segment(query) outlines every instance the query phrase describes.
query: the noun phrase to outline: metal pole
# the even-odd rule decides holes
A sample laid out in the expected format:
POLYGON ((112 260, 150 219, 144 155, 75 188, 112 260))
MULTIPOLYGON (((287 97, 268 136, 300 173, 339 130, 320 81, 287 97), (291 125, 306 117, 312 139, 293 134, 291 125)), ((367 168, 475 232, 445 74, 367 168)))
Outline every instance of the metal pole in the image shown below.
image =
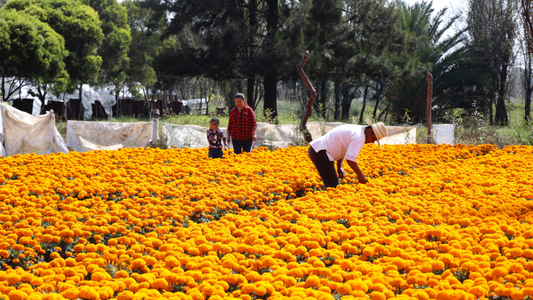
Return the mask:
POLYGON ((433 84, 432 80, 433 78, 431 73, 427 71, 427 87, 428 85, 427 94, 427 110, 426 108, 427 116, 427 144, 431 143, 431 108, 432 96, 433 84))
POLYGON ((157 145, 157 141, 158 125, 158 121, 160 114, 158 109, 154 109, 152 113, 153 122, 152 141, 152 146, 155 148, 157 145))

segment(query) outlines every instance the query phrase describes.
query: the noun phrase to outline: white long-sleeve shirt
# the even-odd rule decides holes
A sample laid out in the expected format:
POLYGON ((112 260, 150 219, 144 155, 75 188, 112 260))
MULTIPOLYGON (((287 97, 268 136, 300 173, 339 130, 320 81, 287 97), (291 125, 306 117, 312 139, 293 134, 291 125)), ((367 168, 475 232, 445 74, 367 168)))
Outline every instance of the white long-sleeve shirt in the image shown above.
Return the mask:
POLYGON ((334 128, 325 135, 316 140, 312 141, 310 144, 316 152, 318 152, 325 149, 330 161, 336 161, 342 159, 344 159, 356 162, 360 151, 364 145, 365 141, 365 133, 364 135, 365 126, 348 124, 334 128))

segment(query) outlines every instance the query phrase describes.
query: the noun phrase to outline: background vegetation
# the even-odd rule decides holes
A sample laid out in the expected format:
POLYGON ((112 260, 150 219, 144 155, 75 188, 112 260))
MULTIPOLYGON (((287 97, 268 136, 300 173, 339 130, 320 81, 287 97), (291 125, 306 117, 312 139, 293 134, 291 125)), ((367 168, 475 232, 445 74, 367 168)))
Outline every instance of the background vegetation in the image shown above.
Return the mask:
MULTIPOLYGON (((389 124, 426 124, 427 73, 433 76, 432 123, 452 123, 456 125, 456 141, 464 143, 531 144, 530 106, 533 87, 532 79, 531 33, 528 24, 531 1, 485 0, 469 0, 467 10, 455 16, 445 9, 435 13, 431 1, 421 1, 413 5, 391 0, 180 0, 170 1, 148 0, 80 0, 0 0, 0 71, 2 100, 7 101, 16 94, 16 89, 6 88, 4 82, 8 78, 19 85, 30 84, 37 87, 37 95, 44 100, 47 93, 73 92, 85 83, 110 88, 119 99, 126 92, 137 101, 165 101, 205 98, 209 103, 205 116, 175 115, 166 110, 162 120, 173 123, 205 125, 217 107, 233 108, 233 94, 242 92, 261 120, 273 123, 298 123, 309 94, 295 70, 305 50, 310 50, 310 59, 305 68, 318 94, 311 120, 363 123, 365 116, 389 124)), ((420 126, 420 136, 424 136, 424 128, 420 126)), ((221 116, 223 126, 227 120, 221 116)))

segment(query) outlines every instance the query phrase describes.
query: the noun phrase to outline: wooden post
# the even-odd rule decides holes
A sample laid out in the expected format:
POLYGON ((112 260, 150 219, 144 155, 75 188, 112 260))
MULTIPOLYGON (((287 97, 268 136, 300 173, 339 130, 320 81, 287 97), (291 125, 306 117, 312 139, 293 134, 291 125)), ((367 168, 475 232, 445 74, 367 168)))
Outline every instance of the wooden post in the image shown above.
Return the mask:
POLYGON ((433 84, 432 80, 433 78, 431 73, 427 71, 427 87, 428 85, 427 94, 427 107, 426 111, 427 115, 427 144, 431 143, 432 138, 431 133, 431 108, 432 96, 433 84))
POLYGON ((311 115, 314 102, 317 96, 317 93, 306 74, 303 70, 303 68, 308 59, 309 51, 307 50, 303 56, 301 60, 297 65, 297 70, 300 76, 303 80, 307 87, 309 91, 310 95, 306 108, 301 120, 300 127, 300 131, 304 133, 304 137, 307 142, 312 142, 312 136, 306 127, 306 123, 308 119, 311 115))
POLYGON ((152 113, 153 122, 152 141, 152 146, 155 148, 157 145, 157 141, 158 125, 158 121, 160 114, 158 109, 154 109, 152 113))

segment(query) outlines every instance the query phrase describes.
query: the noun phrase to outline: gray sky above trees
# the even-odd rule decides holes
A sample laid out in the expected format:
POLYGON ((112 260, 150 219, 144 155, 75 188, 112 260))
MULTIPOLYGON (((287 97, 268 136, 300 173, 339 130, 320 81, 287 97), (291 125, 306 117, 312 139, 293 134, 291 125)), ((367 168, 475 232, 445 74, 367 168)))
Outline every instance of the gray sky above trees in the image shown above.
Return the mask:
MULTIPOLYGON (((463 0, 433 0, 433 7, 435 10, 435 12, 439 11, 444 8, 447 7, 449 12, 457 12, 466 10, 467 6, 467 1, 463 0)), ((416 3, 416 2, 420 2, 422 0, 404 0, 407 4, 412 5, 416 3)))

